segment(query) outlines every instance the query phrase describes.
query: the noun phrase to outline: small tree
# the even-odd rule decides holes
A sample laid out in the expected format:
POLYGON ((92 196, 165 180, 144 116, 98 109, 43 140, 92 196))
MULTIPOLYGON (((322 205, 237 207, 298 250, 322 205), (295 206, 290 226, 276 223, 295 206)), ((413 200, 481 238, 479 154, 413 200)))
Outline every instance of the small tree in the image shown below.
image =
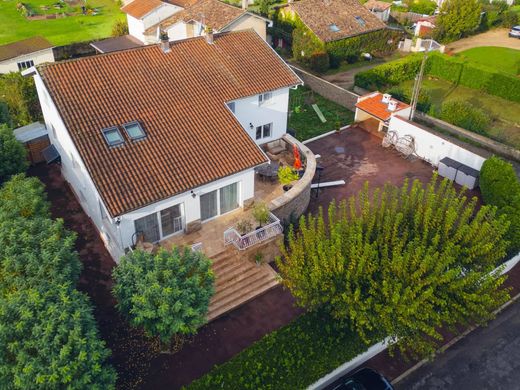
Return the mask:
POLYGON ((260 227, 267 223, 269 220, 269 209, 266 204, 262 202, 259 202, 255 204, 255 205, 252 212, 253 216, 258 223, 259 223, 260 227))
POLYGON ((442 41, 450 41, 458 39, 464 35, 476 30, 479 25, 482 6, 479 0, 447 0, 443 2, 436 24, 437 25, 435 38, 442 41))
POLYGON ((116 37, 123 36, 129 34, 128 25, 126 19, 120 19, 115 21, 112 27, 112 31, 111 33, 112 37, 116 37))
POLYGON ((113 292, 118 302, 116 307, 128 318, 133 326, 142 327, 149 336, 158 336, 163 344, 169 346, 174 336, 181 336, 195 333, 199 327, 205 323, 210 300, 214 292, 214 277, 211 267, 211 262, 204 254, 185 248, 175 248, 170 251, 161 248, 158 253, 154 255, 141 251, 132 252, 122 258, 120 263, 113 271, 114 284, 113 292))
POLYGON ((24 174, 20 174, 13 177, 0 188, 0 220, 7 220, 20 217, 29 218, 38 216, 50 218, 49 203, 47 202, 43 184, 35 177, 28 178, 24 174))
POLYGON ((75 290, 69 285, 56 285, 49 289, 28 289, 15 292, 0 300, 0 389, 114 389, 116 374, 112 367, 106 364, 110 352, 99 337, 88 299, 84 294, 75 290))
POLYGON ((407 181, 401 189, 388 185, 369 196, 368 185, 355 197, 337 207, 334 203, 330 206, 326 225, 321 212, 319 217, 301 217, 298 233, 289 232, 287 246, 282 252, 285 260, 276 260, 287 286, 301 305, 313 309, 325 307, 339 320, 348 320, 353 328, 368 342, 376 342, 388 336, 398 343, 399 349, 423 355, 434 351, 436 340, 443 340, 438 328, 445 326, 453 330, 454 325, 483 322, 493 317, 492 311, 509 299, 507 291, 501 288, 504 278, 492 272, 505 254, 506 243, 502 238, 508 226, 506 218, 495 218, 495 208, 485 206, 476 211, 476 199, 469 201, 446 180, 438 183, 436 177, 424 188, 418 180, 410 187, 407 181))
POLYGON ((12 175, 23 172, 27 169, 28 165, 25 148, 15 137, 12 130, 8 128, 6 124, 0 124, 0 184, 6 180, 12 175))
POLYGON ((14 127, 22 126, 41 119, 42 115, 34 82, 33 77, 24 77, 18 72, 12 72, 4 75, 0 75, 0 102, 5 103, 9 115, 8 122, 9 126, 14 127))

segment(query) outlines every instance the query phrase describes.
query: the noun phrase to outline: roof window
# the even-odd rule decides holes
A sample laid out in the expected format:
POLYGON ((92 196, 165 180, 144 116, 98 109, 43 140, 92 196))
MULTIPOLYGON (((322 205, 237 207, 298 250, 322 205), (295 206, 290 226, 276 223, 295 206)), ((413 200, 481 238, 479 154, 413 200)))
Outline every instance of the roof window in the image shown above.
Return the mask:
POLYGON ((367 26, 365 21, 362 17, 358 16, 355 16, 356 21, 363 27, 367 26))
POLYGON ((146 135, 140 124, 136 121, 122 125, 125 130, 129 138, 133 140, 138 140, 144 138, 146 135))
POLYGON ((340 28, 335 24, 330 24, 329 26, 329 30, 333 32, 339 32, 340 30, 340 28))
POLYGON ((124 143, 122 136, 117 127, 112 127, 101 130, 106 141, 109 146, 116 146, 124 143))

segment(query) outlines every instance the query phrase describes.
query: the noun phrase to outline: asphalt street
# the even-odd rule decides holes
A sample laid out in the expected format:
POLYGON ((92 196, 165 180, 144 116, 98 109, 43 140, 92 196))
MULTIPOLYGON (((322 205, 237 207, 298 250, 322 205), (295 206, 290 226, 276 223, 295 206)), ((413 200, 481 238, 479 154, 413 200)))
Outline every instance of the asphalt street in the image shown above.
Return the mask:
POLYGON ((442 354, 437 356, 435 360, 423 366, 395 386, 396 390, 424 390, 443 389, 466 390, 483 390, 487 389, 500 390, 513 390, 520 389, 520 301, 510 306, 498 315, 496 319, 489 323, 487 327, 477 329, 455 344, 442 354))

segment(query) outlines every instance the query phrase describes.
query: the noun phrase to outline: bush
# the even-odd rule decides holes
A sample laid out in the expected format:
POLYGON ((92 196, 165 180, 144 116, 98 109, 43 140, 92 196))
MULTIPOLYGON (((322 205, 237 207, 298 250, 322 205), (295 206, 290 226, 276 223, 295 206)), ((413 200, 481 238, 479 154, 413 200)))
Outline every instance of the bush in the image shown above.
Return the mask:
POLYGON ((355 75, 355 85, 362 88, 370 90, 383 90, 401 83, 402 82, 415 78, 420 69, 422 59, 422 55, 414 54, 401 59, 383 64, 366 71, 360 72, 355 75))
POLYGON ((497 157, 491 157, 485 161, 481 169, 479 183, 482 196, 485 203, 490 205, 497 206, 499 214, 505 215, 510 224, 506 237, 510 243, 509 250, 511 254, 516 254, 520 249, 520 183, 513 167, 511 164, 497 157))
POLYGON ((278 170, 278 177, 280 184, 284 185, 289 184, 296 180, 299 178, 298 174, 295 169, 289 166, 281 166, 278 170))
POLYGON ((489 127, 491 122, 489 117, 486 113, 470 104, 469 102, 461 100, 454 100, 452 101, 447 101, 442 104, 440 115, 439 115, 441 119, 452 124, 477 133, 486 134, 486 131, 489 127))
POLYGON ((159 336, 164 345, 168 345, 174 335, 186 335, 195 333, 199 327, 205 323, 210 300, 214 292, 214 277, 211 267, 211 262, 203 253, 193 251, 187 247, 183 248, 174 247, 170 252, 161 248, 158 253, 154 255, 141 251, 134 251, 123 257, 118 265, 113 271, 113 278, 115 282, 113 292, 118 302, 116 306, 130 321, 133 326, 142 327, 149 336, 159 336))
POLYGON ((409 12, 412 12, 424 15, 432 15, 437 8, 437 3, 433 1, 429 0, 409 0, 411 1, 407 1, 408 9, 409 12))
POLYGON ((5 125, 0 124, 0 185, 12 175, 23 172, 27 169, 28 164, 25 147, 15 138, 12 130, 5 125))
POLYGON ((323 43, 305 26, 302 26, 295 29, 292 34, 292 46, 293 56, 297 61, 306 65, 310 66, 311 56, 316 53, 322 53, 325 51, 323 43))
POLYGON ((0 101, 7 106, 9 117, 7 122, 10 127, 17 127, 29 124, 42 118, 42 115, 33 77, 24 77, 18 72, 12 72, 0 76, 0 91, 3 91, 0 95, 0 101))
POLYGON ((327 71, 328 70, 330 66, 329 61, 329 55, 325 52, 318 52, 312 54, 310 59, 309 66, 311 69, 319 73, 323 73, 327 71))
POLYGON ((99 337, 88 298, 68 285, 56 285, 49 289, 24 289, 11 294, 0 301, 0 385, 1 389, 113 389, 116 377, 115 371, 111 367, 104 364, 110 353, 99 337))
POLYGON ((215 368, 209 373, 189 385, 188 390, 225 389, 231 390, 266 389, 304 389, 329 372, 361 353, 366 351, 368 346, 349 328, 348 324, 335 321, 323 312, 319 311, 304 314, 288 325, 265 336, 259 341, 243 351, 224 364, 215 368))
POLYGON ((0 220, 7 221, 16 218, 29 218, 38 216, 50 218, 49 203, 47 202, 43 184, 36 178, 27 178, 24 174, 20 174, 13 177, 7 182, 3 186, 0 190, 0 220))
POLYGON ((129 33, 127 20, 125 19, 120 19, 115 21, 112 27, 111 36, 113 37, 117 37, 126 35, 129 33))

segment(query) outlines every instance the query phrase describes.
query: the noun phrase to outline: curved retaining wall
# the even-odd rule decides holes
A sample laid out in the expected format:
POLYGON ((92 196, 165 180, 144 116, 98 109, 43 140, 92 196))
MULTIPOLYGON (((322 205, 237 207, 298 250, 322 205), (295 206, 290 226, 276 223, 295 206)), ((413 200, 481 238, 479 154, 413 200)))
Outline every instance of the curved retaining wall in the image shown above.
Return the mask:
POLYGON ((284 224, 289 223, 300 217, 306 210, 310 202, 311 190, 311 183, 315 173, 316 167, 316 159, 314 153, 307 147, 299 141, 287 133, 283 138, 288 144, 292 145, 296 144, 305 158, 306 162, 306 168, 303 177, 295 183, 291 189, 270 202, 269 208, 284 224))

